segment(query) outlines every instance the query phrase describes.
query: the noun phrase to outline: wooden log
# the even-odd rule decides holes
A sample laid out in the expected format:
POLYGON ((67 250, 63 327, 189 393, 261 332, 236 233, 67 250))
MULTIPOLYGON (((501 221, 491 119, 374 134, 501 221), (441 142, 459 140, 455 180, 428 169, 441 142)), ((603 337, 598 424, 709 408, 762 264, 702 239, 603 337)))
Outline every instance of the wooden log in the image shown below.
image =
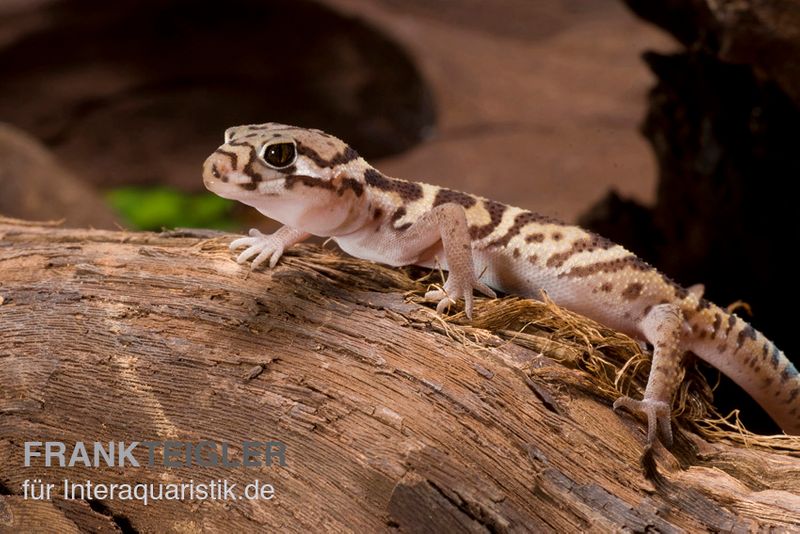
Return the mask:
MULTIPOLYGON (((520 300, 479 300, 474 325, 455 317, 445 320, 416 298, 425 288, 405 271, 383 267, 312 246, 293 247, 274 270, 257 273, 235 263, 226 247, 232 236, 201 231, 141 233, 67 229, 9 219, 0 222, 0 531, 32 531, 44 526, 62 532, 172 532, 281 530, 288 532, 466 532, 706 530, 729 531, 788 530, 800 524, 800 448, 795 440, 778 441, 781 451, 757 443, 749 448, 728 440, 708 441, 682 428, 674 450, 654 449, 650 479, 639 464, 645 438, 642 422, 612 413, 609 394, 591 373, 555 362, 586 352, 586 347, 552 329, 501 332, 479 328, 480 320, 520 300), (38 456, 25 468, 25 442, 64 442, 69 449, 77 443, 146 441, 230 443, 232 459, 242 459, 244 441, 281 441, 285 446, 285 464, 256 467, 203 466, 165 467, 159 448, 153 465, 118 467, 46 467, 38 456), (273 499, 192 499, 150 501, 106 497, 67 500, 58 492, 63 480, 100 484, 176 484, 220 480, 236 485, 236 495, 255 480, 274 486, 273 499), (34 479, 56 484, 51 500, 25 498, 23 484, 34 479)), ((543 304, 525 303, 550 316, 553 308, 543 304)))

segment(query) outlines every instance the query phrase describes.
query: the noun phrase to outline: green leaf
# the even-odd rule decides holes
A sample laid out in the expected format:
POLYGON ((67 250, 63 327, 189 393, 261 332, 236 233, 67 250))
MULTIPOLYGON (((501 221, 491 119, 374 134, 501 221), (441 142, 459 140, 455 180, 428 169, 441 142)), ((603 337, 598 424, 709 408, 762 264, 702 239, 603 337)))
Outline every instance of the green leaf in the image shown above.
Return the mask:
POLYGON ((210 193, 188 194, 169 187, 142 187, 128 186, 111 190, 106 195, 107 200, 114 209, 123 216, 130 226, 142 230, 158 230, 162 228, 191 227, 211 228, 229 230, 237 226, 231 219, 230 214, 235 203, 210 193))

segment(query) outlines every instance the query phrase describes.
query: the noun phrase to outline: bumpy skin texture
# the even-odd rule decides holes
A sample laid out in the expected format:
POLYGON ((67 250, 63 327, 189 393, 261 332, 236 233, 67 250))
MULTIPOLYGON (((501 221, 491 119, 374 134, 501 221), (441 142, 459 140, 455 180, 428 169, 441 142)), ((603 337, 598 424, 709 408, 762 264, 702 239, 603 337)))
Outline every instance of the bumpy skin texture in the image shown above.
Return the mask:
POLYGON ((395 266, 409 265, 440 266, 450 272, 444 287, 425 296, 437 300, 439 313, 460 298, 465 300, 465 313, 471 317, 473 290, 494 297, 493 289, 539 299, 543 289, 554 302, 653 345, 653 364, 643 400, 621 397, 613 405, 645 414, 648 420, 648 441, 671 444, 670 401, 678 383, 679 368, 684 352, 691 351, 730 377, 759 402, 787 434, 800 434, 800 374, 777 347, 744 321, 702 298, 703 286, 683 288, 622 247, 588 231, 521 209, 458 191, 384 176, 341 140, 317 130, 269 123, 228 128, 224 143, 204 163, 203 176, 206 187, 220 196, 244 202, 286 226, 269 236, 252 229, 250 236, 233 241, 231 248, 247 247, 237 258, 240 264, 254 257, 253 268, 265 262, 274 267, 286 248, 312 235, 332 237, 342 249, 353 256, 395 266))

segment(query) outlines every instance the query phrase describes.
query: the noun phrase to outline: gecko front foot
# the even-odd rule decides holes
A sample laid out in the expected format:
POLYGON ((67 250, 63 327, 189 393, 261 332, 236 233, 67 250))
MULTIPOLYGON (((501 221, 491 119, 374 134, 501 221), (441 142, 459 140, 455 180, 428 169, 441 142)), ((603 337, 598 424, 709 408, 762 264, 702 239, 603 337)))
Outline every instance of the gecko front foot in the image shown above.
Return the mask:
POLYGON ((271 235, 264 234, 256 229, 252 229, 248 232, 250 237, 245 237, 234 240, 229 247, 232 251, 242 247, 247 247, 236 259, 237 263, 242 264, 255 256, 250 268, 254 270, 269 258, 269 267, 273 268, 283 254, 285 249, 285 243, 273 234, 271 235))
POLYGON ((673 441, 671 425, 670 419, 671 415, 671 409, 669 404, 665 402, 649 399, 637 400, 626 396, 618 398, 614 403, 612 408, 616 411, 622 408, 634 413, 641 413, 646 416, 648 424, 648 445, 652 447, 659 435, 663 444, 667 447, 671 447, 673 441))
POLYGON ((465 277, 456 275, 455 272, 451 271, 444 285, 443 289, 437 290, 433 290, 426 292, 424 299, 438 301, 436 309, 438 313, 444 313, 460 298, 464 299, 466 316, 471 319, 473 306, 473 291, 477 290, 483 294, 492 298, 496 297, 495 292, 485 284, 481 282, 474 277, 465 277))

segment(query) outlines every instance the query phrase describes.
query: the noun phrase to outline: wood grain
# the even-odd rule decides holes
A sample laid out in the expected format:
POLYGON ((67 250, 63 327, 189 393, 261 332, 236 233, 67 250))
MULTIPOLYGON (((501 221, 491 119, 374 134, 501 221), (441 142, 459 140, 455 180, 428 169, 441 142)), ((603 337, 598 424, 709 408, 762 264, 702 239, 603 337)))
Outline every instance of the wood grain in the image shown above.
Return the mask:
POLYGON ((235 263, 226 247, 232 236, 199 231, 160 234, 75 230, 0 218, 0 531, 26 531, 45 524, 57 531, 184 532, 218 531, 355 532, 699 531, 787 531, 800 524, 800 455, 708 442, 684 430, 674 452, 655 449, 656 477, 647 479, 639 462, 645 433, 639 421, 613 413, 608 403, 584 386, 592 382, 580 371, 561 367, 545 353, 505 340, 496 331, 462 337, 476 330, 440 320, 430 308, 406 299, 408 292, 425 290, 403 272, 343 257, 317 247, 296 247, 270 272, 253 272, 235 263), (279 440, 287 445, 287 465, 255 468, 191 467, 107 468, 22 466, 25 441, 133 441, 142 439, 228 442, 279 440), (257 479, 273 484, 277 495, 272 501, 162 501, 152 504, 121 500, 37 502, 21 498, 23 480, 37 478, 55 483, 65 478, 107 483, 176 482, 223 479, 242 485, 257 479))

